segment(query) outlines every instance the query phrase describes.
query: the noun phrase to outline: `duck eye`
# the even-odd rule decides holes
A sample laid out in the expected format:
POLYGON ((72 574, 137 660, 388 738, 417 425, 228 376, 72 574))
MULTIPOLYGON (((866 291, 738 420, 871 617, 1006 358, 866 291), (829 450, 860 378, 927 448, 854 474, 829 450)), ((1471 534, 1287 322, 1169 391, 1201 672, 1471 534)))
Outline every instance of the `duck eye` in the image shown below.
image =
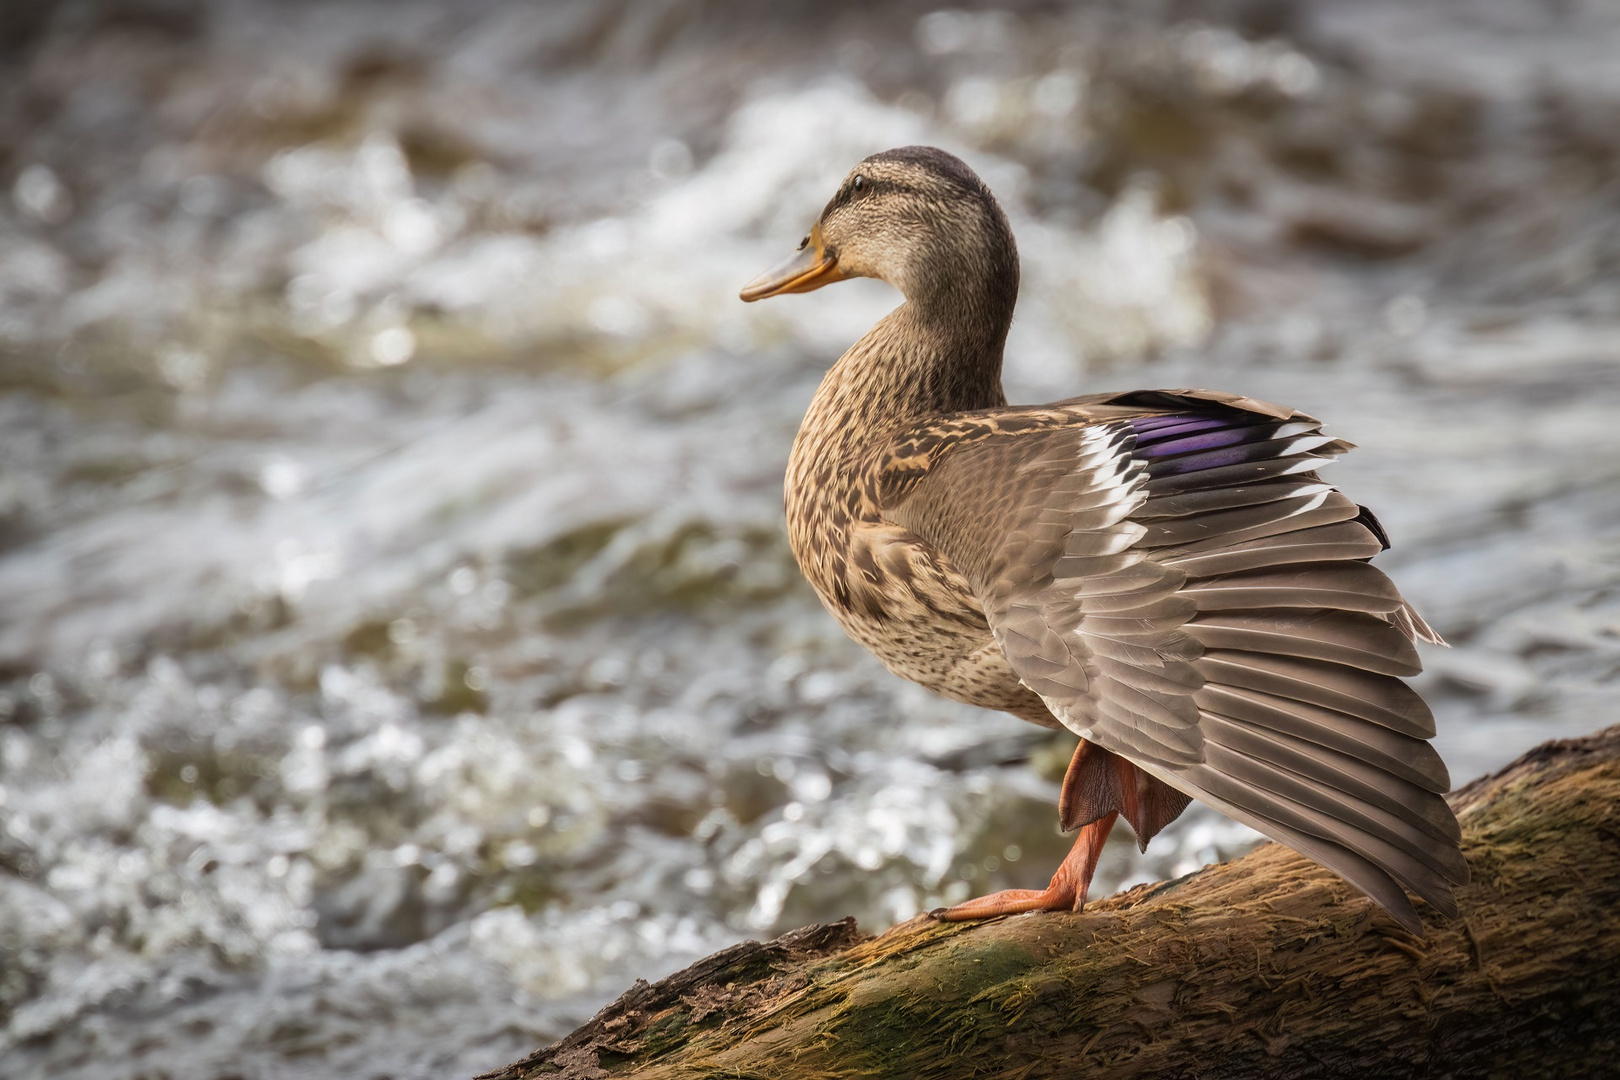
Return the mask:
POLYGON ((858 193, 863 190, 866 182, 864 176, 860 174, 856 174, 853 178, 851 187, 853 191, 858 193))

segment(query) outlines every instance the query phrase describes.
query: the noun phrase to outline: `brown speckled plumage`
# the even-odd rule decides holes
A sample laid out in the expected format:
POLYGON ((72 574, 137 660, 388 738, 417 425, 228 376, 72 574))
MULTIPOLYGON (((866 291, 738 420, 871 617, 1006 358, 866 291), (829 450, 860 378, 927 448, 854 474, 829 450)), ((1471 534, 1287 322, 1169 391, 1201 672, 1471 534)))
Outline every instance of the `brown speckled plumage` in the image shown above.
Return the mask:
POLYGON ((1348 448, 1304 414, 1251 399, 1207 391, 1136 391, 1020 408, 1006 405, 999 371, 1018 286, 1016 247, 1004 216, 984 184, 959 160, 933 148, 903 148, 864 160, 839 189, 794 259, 744 290, 745 300, 814 288, 845 276, 877 276, 899 287, 907 300, 841 357, 824 379, 795 441, 785 488, 790 543, 804 573, 838 622, 894 672, 951 698, 1079 733, 1083 741, 1066 778, 1060 810, 1064 826, 1085 828, 1048 890, 999 894, 954 908, 947 918, 1079 905, 1114 816, 1125 815, 1144 844, 1195 796, 1341 873, 1413 931, 1422 927, 1401 885, 1452 913, 1451 885, 1466 880, 1455 820, 1441 797, 1450 782, 1430 744, 1433 718, 1400 678, 1419 670, 1413 638, 1438 640, 1369 559, 1385 546, 1376 518, 1318 479, 1315 467, 1348 448))

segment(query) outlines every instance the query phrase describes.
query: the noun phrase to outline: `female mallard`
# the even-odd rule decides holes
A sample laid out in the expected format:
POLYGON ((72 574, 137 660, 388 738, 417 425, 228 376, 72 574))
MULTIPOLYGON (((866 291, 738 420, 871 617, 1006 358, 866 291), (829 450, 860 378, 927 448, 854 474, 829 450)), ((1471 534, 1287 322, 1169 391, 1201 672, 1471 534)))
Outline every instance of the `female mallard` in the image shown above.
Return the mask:
POLYGON ((865 275, 896 285, 906 300, 844 354, 823 380, 795 441, 786 480, 790 544, 804 573, 843 628, 897 673, 948 697, 1080 734, 1058 806, 1064 828, 1083 828, 1047 889, 1002 891, 945 910, 947 920, 1081 907, 1108 832, 1122 814, 1144 845, 1195 797, 1336 871, 1416 933, 1422 926, 1402 884, 1449 916, 1457 912, 1450 886, 1467 881, 1445 767, 1432 746, 1433 715, 1401 678, 1420 671, 1414 640, 1439 640, 1369 559, 1388 545, 1374 516, 1317 477, 1317 465, 1350 448, 1305 414, 1245 397, 1196 389, 1083 396, 1043 406, 1007 406, 999 373, 1020 279, 1014 236, 991 192, 962 161, 938 149, 911 146, 868 157, 845 180, 793 257, 744 288, 745 302, 865 275))

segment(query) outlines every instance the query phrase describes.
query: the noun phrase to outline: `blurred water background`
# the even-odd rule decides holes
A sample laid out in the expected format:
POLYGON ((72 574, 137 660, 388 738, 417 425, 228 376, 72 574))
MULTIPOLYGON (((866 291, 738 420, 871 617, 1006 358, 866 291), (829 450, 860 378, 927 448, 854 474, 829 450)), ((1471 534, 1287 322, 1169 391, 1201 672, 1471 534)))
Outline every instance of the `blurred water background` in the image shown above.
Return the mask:
MULTIPOLYGON (((1008 205, 1026 264, 1006 379, 1015 402, 1134 386, 1214 386, 1297 405, 1360 445, 1330 476, 1381 515, 1396 543, 1381 562, 1456 648, 1426 652, 1442 748, 1459 783, 1542 740, 1612 723, 1620 665, 1620 11, 1596 0, 1096 2, 961 10, 849 2, 85 0, 0 7, 0 1075, 23 1078, 452 1077, 495 1067, 563 1034, 637 977, 655 978, 727 943, 853 913, 869 931, 988 888, 1043 884, 1068 844, 1055 830, 1055 790, 1068 747, 1015 720, 945 703, 885 673, 825 616, 791 564, 780 523, 780 478, 794 430, 824 368, 897 298, 871 281, 745 308, 735 289, 792 247, 852 162, 895 144, 931 142, 964 154, 1008 205)), ((1142 857, 1120 830, 1095 891, 1186 872, 1252 844, 1253 835, 1195 807, 1142 857)))

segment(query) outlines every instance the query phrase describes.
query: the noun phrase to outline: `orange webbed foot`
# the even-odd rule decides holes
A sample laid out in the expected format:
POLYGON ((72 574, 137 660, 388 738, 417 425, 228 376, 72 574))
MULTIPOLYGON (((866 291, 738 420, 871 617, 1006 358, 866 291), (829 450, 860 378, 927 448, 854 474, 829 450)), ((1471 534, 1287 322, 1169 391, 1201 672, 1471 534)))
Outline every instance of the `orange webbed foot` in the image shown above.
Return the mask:
POLYGON ((1043 890, 1019 889, 1005 890, 967 901, 936 913, 936 917, 944 921, 968 921, 1036 911, 1059 911, 1078 910, 1085 900, 1074 891, 1050 887, 1043 890))
POLYGON ((1045 890, 1018 889, 1002 891, 967 901, 934 914, 943 921, 964 921, 1037 911, 1077 911, 1083 908, 1097 861, 1117 816, 1117 812, 1110 812, 1081 829, 1070 851, 1045 890))

